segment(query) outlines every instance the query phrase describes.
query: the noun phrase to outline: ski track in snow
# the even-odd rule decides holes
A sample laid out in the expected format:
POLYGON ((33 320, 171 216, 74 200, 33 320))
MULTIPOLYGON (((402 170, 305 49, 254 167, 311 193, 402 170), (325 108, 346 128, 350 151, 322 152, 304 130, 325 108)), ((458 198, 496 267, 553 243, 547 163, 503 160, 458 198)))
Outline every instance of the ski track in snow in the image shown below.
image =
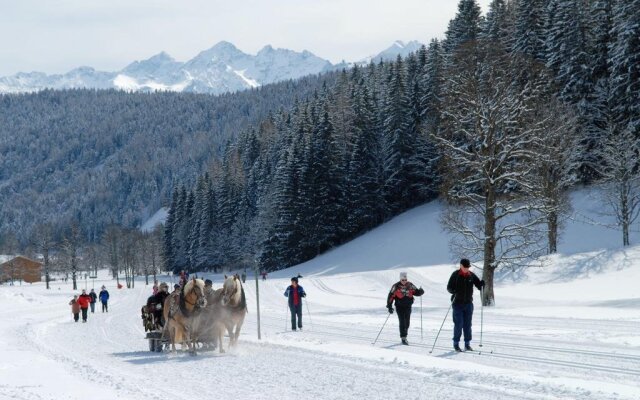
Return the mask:
MULTIPOLYGON (((340 278, 309 279, 307 292, 312 294, 303 314, 304 332, 287 332, 289 320, 283 293, 287 279, 272 279, 260 283, 263 341, 256 341, 255 283, 244 285, 250 308, 239 345, 221 356, 216 352, 201 352, 194 357, 180 351, 176 354, 148 352, 138 309, 146 300, 149 289, 143 286, 130 290, 113 291, 109 313, 89 313, 89 323, 73 322, 65 303, 48 304, 45 299, 38 305, 2 311, 2 319, 18 322, 0 337, 13 339, 13 346, 27 352, 35 352, 55 363, 60 370, 96 388, 95 398, 110 398, 115 392, 119 399, 188 399, 206 392, 257 399, 297 399, 302 392, 305 397, 324 399, 385 399, 393 397, 400 381, 408 390, 408 399, 631 399, 605 386, 622 384, 632 386, 640 375, 640 350, 629 351, 609 344, 572 342, 558 337, 579 336, 605 326, 607 321, 581 320, 574 324, 567 321, 485 314, 485 322, 510 328, 507 332, 484 331, 484 347, 478 348, 478 322, 476 313, 475 347, 482 352, 455 354, 450 349, 450 325, 442 330, 433 354, 428 353, 446 308, 423 308, 424 339, 420 339, 419 308, 414 306, 412 325, 409 337, 413 346, 398 346, 397 319, 392 316, 375 346, 371 346, 384 315, 379 295, 350 296, 340 278), (594 374, 604 386, 602 392, 585 387, 585 374, 594 374), (541 328, 544 323, 554 334, 538 338, 520 333, 541 328), (314 302, 321 292, 330 297, 314 302), (357 324, 349 323, 348 319, 357 319, 357 324), (327 307, 333 301, 338 307, 327 307)), ((56 399, 41 385, 13 384, 0 380, 0 399, 56 399)), ((625 332, 634 328, 633 322, 616 321, 616 329, 625 332)))
MULTIPOLYGON (((445 286, 453 265, 442 265, 441 256, 424 254, 422 243, 402 260, 367 271, 365 265, 378 265, 377 241, 396 238, 402 241, 440 235, 437 223, 429 219, 438 214, 432 204, 416 209, 350 244, 314 261, 269 275, 260 285, 262 340, 257 340, 256 285, 253 280, 244 284, 249 310, 238 345, 225 353, 201 352, 195 357, 179 350, 178 354, 149 352, 139 313, 151 290, 139 279, 134 289, 117 290, 106 274, 95 282, 96 287, 106 284, 110 292, 109 313, 102 313, 99 303, 87 323, 74 323, 67 304, 73 293, 69 283, 54 282, 49 292, 40 284, 9 287, 0 285, 0 305, 0 320, 0 400, 75 400, 232 398, 247 399, 391 399, 401 394, 402 399, 545 400, 640 400, 640 313, 637 283, 640 278, 640 246, 579 254, 553 256, 549 268, 530 271, 526 279, 503 283, 498 289, 498 305, 481 310, 476 293, 472 344, 476 351, 458 354, 451 350, 452 318, 449 312, 432 354, 432 345, 449 307, 445 286), (426 290, 425 296, 414 303, 408 346, 399 345, 397 315, 390 316, 375 345, 371 346, 388 315, 385 306, 388 289, 397 279, 399 268, 409 273, 410 281, 426 290), (283 294, 290 277, 299 273, 307 295, 303 309, 304 331, 291 333, 288 306, 283 294), (424 259, 424 266, 413 266, 415 259, 424 259)), ((594 238, 609 243, 617 232, 607 234, 600 231, 583 237, 585 229, 572 222, 567 230, 581 233, 566 240, 577 248, 594 238)), ((219 288, 221 276, 208 275, 219 288)))

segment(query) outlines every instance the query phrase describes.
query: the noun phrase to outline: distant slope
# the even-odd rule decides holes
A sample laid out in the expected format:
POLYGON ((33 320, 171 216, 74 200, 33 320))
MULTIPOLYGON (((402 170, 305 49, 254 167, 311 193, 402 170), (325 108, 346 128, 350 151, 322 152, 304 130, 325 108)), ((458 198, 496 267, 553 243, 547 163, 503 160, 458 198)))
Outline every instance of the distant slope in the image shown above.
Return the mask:
MULTIPOLYGON (((349 242, 309 261, 287 269, 284 274, 297 273, 319 275, 412 268, 425 266, 444 265, 450 268, 457 264, 458 259, 452 256, 449 247, 449 235, 443 231, 439 220, 443 205, 438 200, 407 211, 388 222, 349 242)), ((584 252, 597 251, 609 251, 621 248, 622 241, 620 232, 615 229, 607 227, 613 224, 613 218, 602 215, 603 209, 599 190, 581 189, 573 192, 571 198, 574 209, 560 240, 558 257, 565 257, 584 252)))
POLYGON ((175 185, 188 184, 222 154, 227 143, 232 142, 240 132, 250 126, 254 127, 279 110, 291 108, 295 100, 307 98, 325 82, 331 86, 335 74, 326 74, 268 85, 240 93, 215 96, 200 94, 166 92, 153 94, 87 90, 47 91, 31 94, 0 95, 0 234, 11 230, 24 242, 28 239, 32 226, 45 220, 61 226, 73 218, 81 223, 89 240, 99 237, 104 227, 111 223, 132 227, 138 226, 167 202, 175 185))

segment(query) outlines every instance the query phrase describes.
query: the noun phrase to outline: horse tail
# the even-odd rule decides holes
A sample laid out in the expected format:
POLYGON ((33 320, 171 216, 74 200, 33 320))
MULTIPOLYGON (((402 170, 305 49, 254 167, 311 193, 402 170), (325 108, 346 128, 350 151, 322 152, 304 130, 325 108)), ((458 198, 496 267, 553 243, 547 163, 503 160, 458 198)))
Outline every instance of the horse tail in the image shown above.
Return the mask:
POLYGON ((244 312, 248 313, 248 309, 247 304, 245 293, 243 288, 241 285, 241 307, 246 311, 244 312))

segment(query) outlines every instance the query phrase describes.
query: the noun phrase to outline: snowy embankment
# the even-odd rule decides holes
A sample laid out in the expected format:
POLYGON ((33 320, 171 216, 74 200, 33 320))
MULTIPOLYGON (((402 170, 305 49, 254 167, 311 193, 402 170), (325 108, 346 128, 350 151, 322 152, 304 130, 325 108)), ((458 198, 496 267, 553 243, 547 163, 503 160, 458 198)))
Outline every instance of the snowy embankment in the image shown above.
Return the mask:
MULTIPOLYGON (((40 284, 0 288, 1 317, 0 332, 0 399, 186 399, 204 397, 267 399, 386 399, 400 397, 414 399, 640 399, 640 285, 640 246, 619 248, 620 234, 605 227, 569 221, 559 255, 547 258, 544 268, 529 269, 523 274, 503 277, 496 287, 497 306, 481 310, 477 294, 473 346, 482 352, 456 354, 451 351, 452 322, 449 314, 432 354, 432 344, 449 306, 445 284, 456 263, 448 254, 448 238, 440 231, 438 203, 416 208, 365 235, 310 262, 270 275, 266 281, 259 281, 262 340, 257 340, 256 283, 252 280, 245 285, 250 310, 238 346, 225 354, 207 352, 191 358, 188 354, 157 354, 148 352, 140 317, 140 307, 151 292, 141 279, 134 290, 117 290, 104 272, 95 283, 96 288, 105 283, 113 296, 109 314, 91 314, 87 324, 73 322, 67 304, 72 294, 69 285, 55 283, 49 292, 40 284), (396 315, 390 317, 375 347, 372 343, 386 319, 385 296, 401 270, 409 272, 409 279, 426 290, 425 297, 414 304, 408 346, 400 346, 396 315), (303 316, 304 332, 290 332, 284 291, 291 276, 298 274, 308 295, 303 316)), ((578 219, 583 222, 587 217, 603 222, 605 218, 596 214, 598 202, 582 190, 573 197, 578 219)), ((218 288, 222 277, 209 274, 218 288)))

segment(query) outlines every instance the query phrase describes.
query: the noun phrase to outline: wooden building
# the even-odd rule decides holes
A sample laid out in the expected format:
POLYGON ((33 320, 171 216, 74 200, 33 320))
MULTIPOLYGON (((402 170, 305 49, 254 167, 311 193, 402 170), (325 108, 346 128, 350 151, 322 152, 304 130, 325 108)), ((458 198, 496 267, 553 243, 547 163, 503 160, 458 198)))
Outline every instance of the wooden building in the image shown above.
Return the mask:
POLYGON ((16 256, 1 264, 0 265, 0 282, 15 281, 19 281, 21 280, 28 283, 37 282, 41 282, 42 268, 42 263, 35 261, 23 256, 16 256))

